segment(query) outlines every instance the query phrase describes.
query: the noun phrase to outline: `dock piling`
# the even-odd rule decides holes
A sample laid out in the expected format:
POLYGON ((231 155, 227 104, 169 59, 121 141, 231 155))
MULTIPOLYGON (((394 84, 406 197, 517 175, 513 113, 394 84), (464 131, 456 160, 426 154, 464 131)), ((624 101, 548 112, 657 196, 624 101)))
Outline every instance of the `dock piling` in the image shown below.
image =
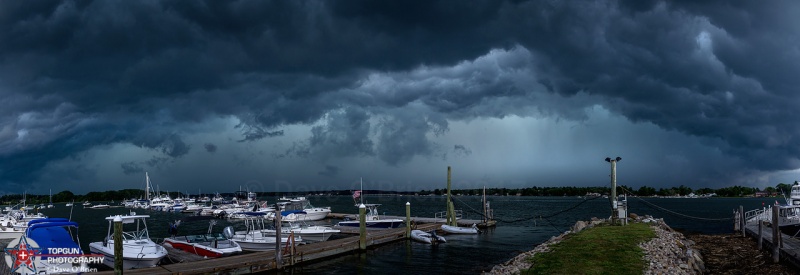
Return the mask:
POLYGON ((122 218, 118 215, 113 219, 114 227, 114 233, 113 237, 114 243, 114 269, 115 275, 123 275, 123 259, 122 230, 122 218))
POLYGON ((763 221, 759 220, 758 223, 758 245, 757 247, 759 251, 762 250, 763 246, 763 228, 762 230, 763 225, 763 221))
POLYGON ((776 205, 772 207, 772 229, 773 233, 772 252, 773 263, 778 263, 780 254, 779 235, 780 234, 778 221, 779 215, 779 209, 776 205))
POLYGON ((360 237, 359 242, 359 246, 360 250, 366 250, 367 246, 366 239, 366 216, 365 218, 366 207, 364 204, 360 204, 359 207, 359 211, 360 229, 359 233, 360 237))
POLYGON ((746 222, 745 220, 743 207, 741 204, 739 207, 740 219, 741 225, 740 225, 742 236, 742 237, 746 237, 746 232, 745 228, 746 222))
POLYGON ((410 223, 411 219, 410 218, 410 202, 407 202, 406 205, 406 238, 410 238, 410 232, 411 228, 410 223))
POLYGON ((276 215, 274 220, 275 222, 276 234, 275 257, 276 261, 275 259, 276 266, 278 269, 282 268, 282 264, 281 239, 281 217, 281 211, 279 206, 275 211, 276 215))

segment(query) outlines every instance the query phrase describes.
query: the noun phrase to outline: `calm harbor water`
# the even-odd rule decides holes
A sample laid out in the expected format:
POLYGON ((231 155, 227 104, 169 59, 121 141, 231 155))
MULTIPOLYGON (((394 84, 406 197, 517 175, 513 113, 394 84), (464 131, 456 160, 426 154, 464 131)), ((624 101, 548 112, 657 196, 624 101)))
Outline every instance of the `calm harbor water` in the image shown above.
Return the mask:
MULTIPOLYGON (((495 219, 499 221, 496 227, 478 235, 447 236, 448 243, 437 246, 432 246, 408 241, 389 244, 367 252, 337 257, 289 269, 288 273, 338 274, 451 273, 479 273, 507 260, 568 229, 578 220, 587 220, 593 217, 606 217, 610 214, 608 198, 587 199, 574 197, 535 197, 491 196, 489 200, 495 212, 495 219), (570 208, 572 209, 546 219, 540 218, 570 208)), ((699 199, 673 198, 628 198, 630 212, 642 215, 648 214, 665 220, 673 228, 689 233, 715 234, 732 232, 732 220, 719 221, 690 218, 685 216, 709 219, 723 219, 732 217, 734 210, 741 204, 747 211, 774 202, 775 198, 721 198, 699 199)), ((108 224, 104 218, 111 215, 126 214, 130 211, 151 215, 148 224, 152 238, 161 239, 168 236, 167 229, 170 222, 186 218, 189 214, 162 212, 120 208, 98 209, 85 209, 78 204, 72 209, 59 203, 55 208, 42 210, 47 216, 69 218, 71 210, 72 219, 80 224, 79 235, 82 247, 88 253, 88 242, 101 241, 106 235, 108 224)), ((383 214, 405 216, 405 202, 411 202, 412 216, 433 217, 435 212, 445 211, 445 197, 398 197, 370 197, 367 202, 383 204, 378 210, 383 214)), ((336 213, 357 213, 352 198, 345 196, 316 196, 309 198, 314 206, 330 206, 336 213)), ((458 196, 454 201, 457 209, 463 210, 464 218, 479 219, 479 215, 472 210, 481 210, 481 197, 458 196)), ((180 234, 204 233, 208 228, 209 220, 182 222, 180 234)), ((228 225, 241 228, 241 223, 220 220, 214 228, 214 232, 221 232, 222 228, 228 225)), ((339 221, 327 219, 324 223, 334 224, 339 221)), ((260 198, 273 203, 275 198, 260 198)))

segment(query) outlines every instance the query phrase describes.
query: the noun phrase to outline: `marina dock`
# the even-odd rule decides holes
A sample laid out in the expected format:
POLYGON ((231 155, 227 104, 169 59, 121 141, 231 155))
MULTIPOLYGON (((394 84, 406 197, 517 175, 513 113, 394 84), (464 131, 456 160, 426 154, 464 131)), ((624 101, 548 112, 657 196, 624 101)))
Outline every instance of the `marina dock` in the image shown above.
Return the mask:
MULTIPOLYGON (((442 224, 446 222, 445 218, 414 217, 411 217, 412 223, 417 224, 437 223, 442 224)), ((329 213, 327 218, 346 219, 356 220, 358 215, 356 214, 329 213)), ((479 225, 483 223, 483 220, 467 219, 457 219, 457 224, 460 226, 468 227, 474 224, 479 225)), ((381 215, 382 218, 391 219, 398 219, 405 220, 406 216, 402 216, 381 215)))
MULTIPOLYGON (((781 233, 779 244, 780 242, 780 260, 789 262, 796 267, 800 267, 800 239, 795 238, 783 233, 781 233)), ((772 228, 767 226, 762 226, 763 249, 770 251, 774 248, 772 228)), ((752 237, 758 242, 758 223, 747 223, 745 226, 745 232, 752 237)))
MULTIPOLYGON (((212 259, 205 259, 197 261, 189 261, 141 269, 125 270, 124 274, 200 274, 215 273, 236 274, 260 272, 278 269, 274 251, 265 251, 212 259)), ((282 266, 289 266, 305 262, 347 253, 359 251, 359 235, 345 238, 297 246, 293 254, 283 254, 282 259, 282 266)), ((367 249, 405 239, 405 228, 397 228, 382 230, 368 230, 367 235, 367 249)), ((434 223, 418 224, 416 229, 427 231, 437 229, 442 224, 434 223)), ((113 271, 105 271, 98 274, 113 274, 113 271)))

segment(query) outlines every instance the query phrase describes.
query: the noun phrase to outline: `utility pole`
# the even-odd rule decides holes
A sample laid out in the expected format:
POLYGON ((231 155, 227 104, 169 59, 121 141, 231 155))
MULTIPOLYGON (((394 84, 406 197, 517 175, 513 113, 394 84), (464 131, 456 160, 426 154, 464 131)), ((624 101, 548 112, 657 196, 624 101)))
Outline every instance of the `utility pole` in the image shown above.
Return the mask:
POLYGON ((611 164, 611 176, 610 174, 611 182, 611 194, 610 198, 612 210, 611 218, 612 224, 616 224, 618 216, 617 211, 618 206, 617 202, 616 187, 617 186, 616 181, 616 166, 617 162, 621 161, 621 157, 616 157, 614 160, 608 157, 604 160, 611 164))

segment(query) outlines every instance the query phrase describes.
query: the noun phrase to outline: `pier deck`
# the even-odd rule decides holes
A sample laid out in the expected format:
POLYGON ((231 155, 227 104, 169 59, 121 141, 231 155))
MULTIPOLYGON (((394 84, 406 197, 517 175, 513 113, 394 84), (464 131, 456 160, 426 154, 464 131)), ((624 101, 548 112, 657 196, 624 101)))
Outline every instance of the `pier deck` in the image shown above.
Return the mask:
MULTIPOLYGON (((788 261, 797 267, 800 267, 800 239, 785 234, 781 233, 781 240, 780 257, 781 261, 788 261)), ((762 226, 763 244, 765 249, 771 250, 773 246, 773 231, 771 227, 767 226, 762 226)), ((747 223, 745 226, 745 232, 758 241, 758 223, 747 223)))
MULTIPOLYGON (((416 224, 434 223, 438 223, 442 224, 446 222, 446 219, 442 218, 416 217, 411 217, 412 222, 416 224)), ((330 213, 329 213, 328 218, 347 219, 355 220, 358 218, 357 214, 330 213)), ((460 226, 464 226, 468 227, 473 225, 471 224, 480 224, 484 222, 482 220, 466 219, 457 219, 457 224, 460 226)), ((406 216, 401 216, 381 215, 380 218, 393 219, 398 219, 405 220, 406 216)))
MULTIPOLYGON (((206 259, 198 261, 177 263, 142 269, 124 270, 125 274, 197 274, 216 273, 235 274, 259 272, 277 269, 277 264, 274 251, 264 251, 213 259, 206 259)), ((353 252, 359 250, 359 235, 340 239, 297 246, 293 255, 284 255, 282 259, 283 266, 289 266, 295 264, 319 259, 336 255, 353 252)), ((382 230, 371 230, 367 232, 367 248, 368 248, 404 239, 405 228, 382 230)), ((438 228, 441 224, 434 223, 418 224, 417 229, 427 231, 438 228)), ((113 274, 113 271, 106 271, 99 274, 113 274)))

